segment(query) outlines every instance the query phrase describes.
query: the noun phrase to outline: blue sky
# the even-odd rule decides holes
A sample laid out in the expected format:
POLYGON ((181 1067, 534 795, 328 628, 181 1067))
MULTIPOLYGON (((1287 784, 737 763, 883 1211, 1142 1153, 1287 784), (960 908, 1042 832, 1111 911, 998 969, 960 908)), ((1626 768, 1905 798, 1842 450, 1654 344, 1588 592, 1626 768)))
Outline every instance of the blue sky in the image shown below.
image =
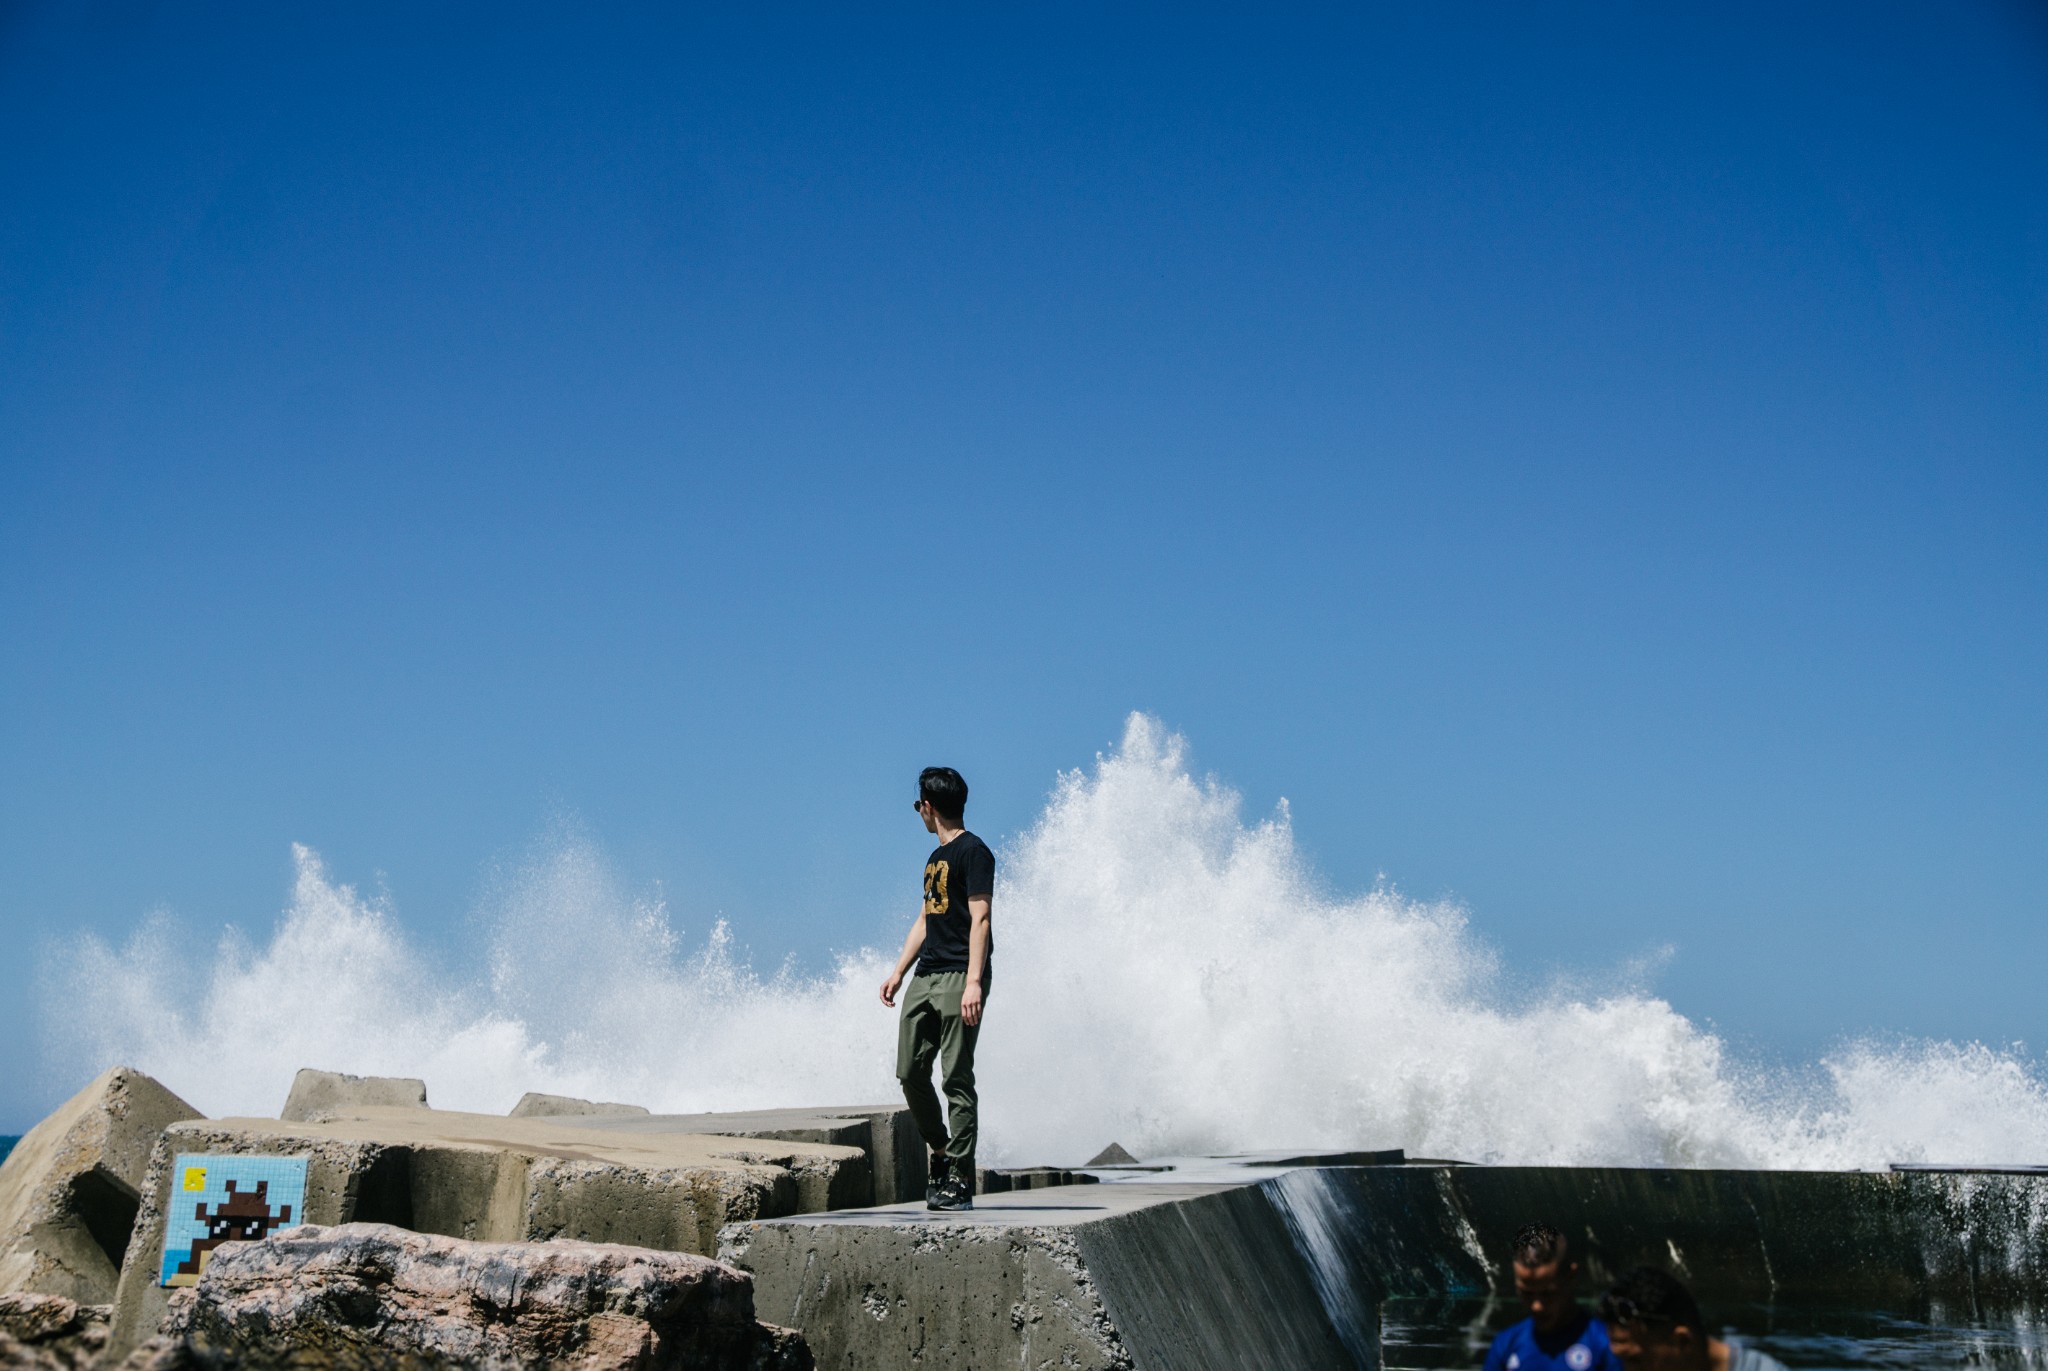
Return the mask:
MULTIPOLYGON (((974 826, 997 839, 1029 825, 1059 769, 1086 764, 1136 708, 1157 713, 1259 814, 1286 796, 1303 844, 1332 885, 1450 896, 1520 965, 1594 967, 1674 946, 1657 986, 1751 1052, 1799 1057, 1860 1032, 2048 1043, 2038 979, 2048 931, 2048 24, 2031 7, 1969 6, 1447 7, 1316 11, 829 9, 242 7, 11 4, 0 16, 0 643, 0 1036, 28 1035, 36 949, 86 928, 117 937, 159 907, 202 929, 265 926, 288 896, 290 842, 308 842, 433 946, 456 941, 490 867, 568 821, 696 931, 722 911, 763 964, 892 937, 924 845, 905 808, 917 767, 945 758, 975 784, 974 826)), ((55 1096, 21 1054, 0 1078, 0 1126, 30 1122, 55 1096)))

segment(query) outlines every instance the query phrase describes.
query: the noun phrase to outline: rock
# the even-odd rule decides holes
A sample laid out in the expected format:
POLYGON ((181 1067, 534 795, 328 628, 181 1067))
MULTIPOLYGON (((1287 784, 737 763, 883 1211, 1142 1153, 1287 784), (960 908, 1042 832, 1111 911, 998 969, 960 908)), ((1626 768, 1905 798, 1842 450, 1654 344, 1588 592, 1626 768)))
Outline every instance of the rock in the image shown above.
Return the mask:
POLYGON ((117 1294, 110 1352, 125 1356, 156 1331, 169 1297, 159 1281, 168 1207, 176 1201, 174 1162, 180 1153, 303 1156, 308 1159, 300 1222, 327 1225, 375 1221, 422 1233, 489 1242, 522 1242, 564 1238, 708 1254, 725 1222, 862 1205, 873 1190, 867 1155, 853 1147, 684 1134, 599 1131, 574 1118, 511 1118, 426 1109, 359 1107, 343 1118, 298 1122, 262 1119, 227 1119, 182 1123, 165 1130, 144 1180, 134 1239, 136 1258, 127 1264, 117 1294))
POLYGON ((425 1083, 417 1078, 367 1077, 303 1068, 298 1071, 279 1119, 286 1121, 312 1121, 341 1114, 360 1107, 391 1107, 428 1108, 425 1083))
POLYGON ((1116 1142, 1112 1142, 1084 1165, 1092 1167, 1127 1166, 1139 1164, 1139 1160, 1116 1142))
POLYGON ((161 1333, 196 1350, 200 1360, 232 1358, 246 1365, 361 1365, 394 1364, 523 1368, 574 1367, 584 1371, 807 1371, 813 1364, 799 1334, 766 1327, 754 1318, 751 1277, 729 1265, 694 1255, 582 1242, 483 1243, 415 1233, 378 1223, 302 1228, 221 1248, 196 1286, 173 1303, 161 1333))
POLYGON ((651 1112, 642 1106, 619 1103, 596 1102, 570 1097, 527 1091, 511 1111, 509 1117, 519 1118, 536 1117, 646 1116, 651 1112))
POLYGON ((0 1167, 0 1293, 39 1292, 93 1305, 111 1302, 137 1213, 139 1195, 154 1144, 166 1125, 201 1117, 197 1110, 149 1077, 124 1066, 103 1073, 22 1138, 0 1167))
POLYGON ((37 1371, 73 1371, 90 1365, 99 1355, 107 1340, 107 1307, 83 1305, 64 1297, 32 1293, 0 1294, 0 1368, 33 1368, 37 1371))

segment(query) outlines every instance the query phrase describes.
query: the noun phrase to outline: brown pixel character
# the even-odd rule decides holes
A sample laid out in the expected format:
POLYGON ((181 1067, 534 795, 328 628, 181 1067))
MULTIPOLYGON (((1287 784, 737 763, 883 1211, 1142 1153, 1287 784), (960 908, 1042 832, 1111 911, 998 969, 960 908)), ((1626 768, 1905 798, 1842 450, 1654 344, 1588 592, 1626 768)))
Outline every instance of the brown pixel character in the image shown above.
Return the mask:
POLYGON ((228 1198, 214 1208, 210 1215, 204 1201, 195 1205, 195 1219, 207 1225, 207 1236, 194 1242, 189 1257, 175 1268, 178 1275, 199 1275, 213 1249, 226 1242, 259 1240, 278 1228, 291 1224, 293 1207, 287 1203, 278 1211, 272 1211, 267 1199, 267 1181, 259 1181, 253 1192, 238 1191, 237 1181, 229 1180, 226 1184, 228 1198))

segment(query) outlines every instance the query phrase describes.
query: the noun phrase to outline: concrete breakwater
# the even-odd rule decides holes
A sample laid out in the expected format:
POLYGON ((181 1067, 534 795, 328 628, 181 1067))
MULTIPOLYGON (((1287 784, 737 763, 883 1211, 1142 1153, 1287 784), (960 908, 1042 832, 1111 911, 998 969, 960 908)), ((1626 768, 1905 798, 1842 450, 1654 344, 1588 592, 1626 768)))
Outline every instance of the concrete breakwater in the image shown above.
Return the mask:
POLYGON ((1387 1302, 1503 1295, 1509 1236, 1536 1219, 1568 1231, 1598 1282, 1639 1261, 1675 1268, 1713 1308, 1834 1304, 2038 1315, 2048 1286, 2048 1175, 1930 1170, 1842 1173, 1468 1166, 1406 1159, 1398 1151, 1295 1154, 985 1175, 974 1212, 937 1214, 922 1208, 922 1147, 898 1106, 659 1116, 625 1105, 528 1095, 509 1117, 430 1109, 423 1082, 303 1072, 277 1118, 207 1119, 147 1076, 115 1069, 50 1116, 0 1168, 0 1306, 0 1330, 50 1328, 75 1366, 162 1355, 165 1337, 239 1348, 245 1366, 288 1309, 297 1346, 322 1345, 324 1318, 356 1364, 463 1364, 462 1348, 497 1348, 519 1365, 635 1365, 700 1365, 683 1350, 705 1342, 682 1294, 643 1297, 632 1290, 717 1290, 725 1358, 773 1346, 779 1365, 860 1368, 997 1365, 1145 1369, 1382 1367, 1387 1302), (529 1308, 517 1291, 562 1282, 594 1294, 529 1308), (193 1212, 220 1225, 194 1238, 193 1212), (479 1285, 461 1272, 501 1272, 479 1285))
POLYGON ((1820 1304, 1908 1309, 1930 1304, 2033 1318, 2048 1284, 2048 1175, 1929 1172, 1849 1173, 1399 1165, 1298 1168, 1238 1184, 1155 1181, 989 1198, 971 1215, 930 1215, 905 1207, 747 1223, 727 1230, 722 1255, 754 1273, 761 1316, 804 1329, 822 1365, 856 1368, 993 1363, 1110 1368, 1378 1368, 1382 1305, 1388 1299, 1504 1293, 1508 1240, 1519 1225, 1540 1218, 1579 1242, 1595 1282, 1644 1261, 1680 1271, 1709 1307, 1820 1304))

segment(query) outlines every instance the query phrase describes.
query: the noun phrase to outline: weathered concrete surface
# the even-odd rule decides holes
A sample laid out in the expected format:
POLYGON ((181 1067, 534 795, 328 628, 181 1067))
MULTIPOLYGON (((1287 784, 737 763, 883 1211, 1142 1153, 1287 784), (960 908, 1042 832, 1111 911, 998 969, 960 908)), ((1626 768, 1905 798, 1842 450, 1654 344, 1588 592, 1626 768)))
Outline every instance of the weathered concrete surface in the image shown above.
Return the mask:
POLYGON ((166 1292, 156 1283, 176 1153, 252 1153, 309 1157, 303 1223, 384 1222, 418 1232, 485 1241, 537 1241, 566 1238, 696 1253, 713 1252, 721 1223, 819 1209, 871 1191, 866 1156, 852 1147, 668 1133, 597 1132, 580 1119, 515 1119, 411 1108, 358 1108, 350 1118, 309 1121, 230 1119, 177 1124, 165 1131, 149 1161, 129 1260, 117 1292, 112 1347, 122 1355, 153 1333, 166 1307, 166 1292))
POLYGON ((651 1112, 643 1106, 609 1102, 600 1102, 537 1092, 526 1092, 508 1114, 514 1118, 541 1117, 646 1116, 651 1112))
POLYGON ((679 1132, 819 1143, 858 1147, 869 1155, 874 1188, 872 1196, 855 1204, 884 1205, 923 1198, 928 1177, 928 1164, 920 1135, 906 1108, 900 1104, 660 1115, 590 1120, 590 1127, 636 1133, 679 1132))
POLYGON ((803 1329, 822 1365, 855 1369, 899 1367, 921 1359, 928 1364, 1120 1371, 1135 1367, 1335 1367, 1349 1359, 1316 1303, 1313 1282, 1286 1226, 1253 1186, 1129 1182, 988 1196, 966 1213, 933 1213, 915 1205, 819 1216, 801 1222, 749 1222, 726 1230, 721 1255, 754 1272, 761 1316, 803 1329))
POLYGON ((417 1078, 367 1077, 303 1068, 297 1072, 280 1117, 284 1121, 306 1121, 335 1116, 363 1107, 407 1107, 421 1109, 428 1108, 425 1083, 417 1078))
POLYGON ((449 1366, 576 1367, 586 1371, 807 1371, 812 1362, 799 1336, 756 1322, 749 1278, 732 1267, 698 1256, 584 1242, 476 1243, 371 1224, 303 1228, 221 1248, 190 1293, 179 1292, 162 1332, 208 1353, 273 1364, 308 1355, 325 1362, 366 1363, 403 1357, 449 1366))
MULTIPOLYGON (((913 1365, 1055 1367, 1092 1371, 1131 1365, 1072 1240, 1076 1212, 1001 1207, 993 1200, 963 1214, 934 1214, 912 1205, 858 1212, 851 1222, 801 1226, 749 1223, 726 1230, 720 1256, 754 1273, 757 1311, 765 1318, 817 1331, 805 1334, 822 1365, 852 1371, 913 1365)), ((1131 1187, 1114 1200, 1130 1204, 1144 1199, 1131 1187)))
POLYGON ((972 1365, 1150 1368, 1370 1368, 1379 1365, 1379 1309, 1385 1298, 1506 1293, 1507 1247, 1516 1228, 1536 1220, 1572 1235, 1595 1284, 1642 1261, 1678 1268, 1709 1308, 1799 1301, 1909 1310, 1939 1299, 1970 1307, 2035 1308, 2048 1284, 2048 1175, 1778 1172, 1389 1165, 1298 1169, 1240 1185, 1133 1182, 982 1197, 970 1214, 933 1214, 908 1206, 739 1224, 723 1233, 722 1254, 755 1273, 762 1316, 803 1329, 822 1365, 900 1367, 920 1354, 972 1365))
POLYGON ((92 1365, 104 1348, 107 1337, 107 1320, 104 1306, 85 1306, 60 1296, 20 1292, 0 1295, 0 1367, 12 1371, 72 1371, 92 1365))
POLYGON ((0 1292, 30 1291, 61 1296, 89 1305, 111 1302, 130 1236, 152 1147, 166 1125, 200 1117, 200 1112, 149 1077, 124 1066, 104 1073, 25 1135, 0 1167, 0 1292))

